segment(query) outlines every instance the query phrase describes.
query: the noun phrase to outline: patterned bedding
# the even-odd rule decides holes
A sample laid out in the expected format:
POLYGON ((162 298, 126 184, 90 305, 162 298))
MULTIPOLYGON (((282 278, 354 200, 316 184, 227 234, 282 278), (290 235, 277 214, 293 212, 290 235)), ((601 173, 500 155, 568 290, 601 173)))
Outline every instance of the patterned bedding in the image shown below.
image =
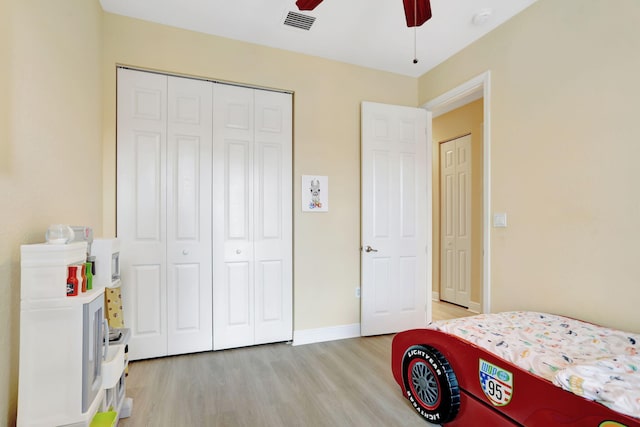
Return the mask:
POLYGON ((483 314, 465 318, 434 322, 428 328, 439 330, 457 336, 482 348, 528 371, 580 396, 597 401, 620 413, 640 418, 640 335, 611 329, 556 315, 531 312, 505 312, 494 314, 483 314))

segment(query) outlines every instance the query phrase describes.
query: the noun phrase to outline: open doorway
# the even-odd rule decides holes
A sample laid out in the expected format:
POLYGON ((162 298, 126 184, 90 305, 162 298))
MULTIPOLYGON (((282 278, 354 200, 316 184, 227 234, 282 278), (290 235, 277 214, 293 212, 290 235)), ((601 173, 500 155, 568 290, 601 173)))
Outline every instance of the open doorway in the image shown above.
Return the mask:
POLYGON ((422 106, 432 112, 432 124, 433 158, 433 286, 433 298, 445 300, 467 307, 471 312, 490 312, 489 212, 490 206, 490 109, 489 95, 490 73, 486 72, 422 106), (473 157, 467 170, 469 181, 456 181, 452 175, 447 185, 441 185, 441 151, 446 152, 445 144, 455 152, 467 143, 470 150, 466 154, 473 157), (444 194, 439 190, 447 191, 460 186, 467 186, 467 207, 463 200, 459 205, 468 209, 469 221, 462 225, 457 221, 442 221, 443 207, 456 210, 449 215, 458 215, 460 211, 450 202, 461 195, 444 194), (447 240, 454 222, 457 227, 469 227, 465 231, 467 242, 462 239, 447 240), (462 263, 452 263, 455 257, 446 257, 447 250, 460 250, 455 245, 462 245, 462 263), (463 287, 460 300, 449 288, 455 285, 463 287), (466 275, 467 283, 457 281, 466 275))
POLYGON ((482 285, 482 138, 483 105, 482 98, 433 118, 433 154, 439 157, 433 163, 434 213, 438 211, 433 220, 434 228, 433 279, 438 279, 439 287, 434 286, 434 296, 440 300, 466 307, 475 312, 480 312, 482 285))

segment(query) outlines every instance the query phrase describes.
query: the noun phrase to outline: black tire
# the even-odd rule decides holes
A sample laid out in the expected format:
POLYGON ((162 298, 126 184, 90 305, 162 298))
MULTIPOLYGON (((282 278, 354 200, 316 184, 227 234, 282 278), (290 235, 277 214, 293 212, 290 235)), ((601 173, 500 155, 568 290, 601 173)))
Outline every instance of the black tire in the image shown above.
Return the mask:
POLYGON ((406 396, 418 413, 430 423, 442 424, 452 421, 457 415, 460 405, 460 392, 457 379, 448 361, 439 351, 432 347, 424 345, 416 345, 409 348, 404 354, 402 364, 402 373, 406 396))

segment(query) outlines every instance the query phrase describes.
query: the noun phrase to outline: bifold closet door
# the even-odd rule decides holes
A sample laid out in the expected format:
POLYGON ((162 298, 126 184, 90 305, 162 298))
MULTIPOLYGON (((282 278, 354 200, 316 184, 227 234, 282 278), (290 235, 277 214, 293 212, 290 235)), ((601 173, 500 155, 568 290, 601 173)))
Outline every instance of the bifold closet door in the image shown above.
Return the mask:
POLYGON ((212 223, 212 86, 210 82, 186 78, 168 77, 168 109, 167 202, 167 305, 168 355, 212 350, 212 223))
POLYGON ((119 68, 118 72, 117 139, 117 235, 121 242, 122 297, 125 326, 131 329, 130 354, 131 360, 212 349, 211 276, 211 120, 212 90, 211 83, 119 68))
POLYGON ((292 160, 291 95, 287 94, 216 84, 214 90, 214 287, 213 295, 214 327, 213 345, 216 350, 271 342, 286 341, 292 339, 292 233, 291 176, 292 160))
POLYGON ((117 124, 117 235, 121 244, 120 260, 121 264, 123 313, 126 327, 130 328, 132 334, 129 349, 129 357, 133 360, 167 354, 166 309, 166 167, 167 128, 166 123, 167 99, 167 76, 118 69, 117 124))

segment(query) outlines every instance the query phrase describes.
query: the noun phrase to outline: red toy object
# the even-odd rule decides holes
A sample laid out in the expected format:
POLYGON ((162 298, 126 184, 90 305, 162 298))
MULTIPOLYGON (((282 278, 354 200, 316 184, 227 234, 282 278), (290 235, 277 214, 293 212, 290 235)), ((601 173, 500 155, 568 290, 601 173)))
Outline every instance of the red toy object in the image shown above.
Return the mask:
POLYGON ((77 277, 77 266, 68 266, 68 275, 66 283, 66 296, 77 296, 78 294, 79 283, 77 277))
POLYGON ((399 333, 394 337, 392 345, 392 372, 404 395, 416 410, 427 420, 435 424, 444 424, 448 427, 489 427, 512 426, 541 427, 563 426, 580 427, 640 427, 640 419, 617 412, 602 404, 579 396, 496 355, 492 352, 455 335, 435 329, 416 329, 399 333))

